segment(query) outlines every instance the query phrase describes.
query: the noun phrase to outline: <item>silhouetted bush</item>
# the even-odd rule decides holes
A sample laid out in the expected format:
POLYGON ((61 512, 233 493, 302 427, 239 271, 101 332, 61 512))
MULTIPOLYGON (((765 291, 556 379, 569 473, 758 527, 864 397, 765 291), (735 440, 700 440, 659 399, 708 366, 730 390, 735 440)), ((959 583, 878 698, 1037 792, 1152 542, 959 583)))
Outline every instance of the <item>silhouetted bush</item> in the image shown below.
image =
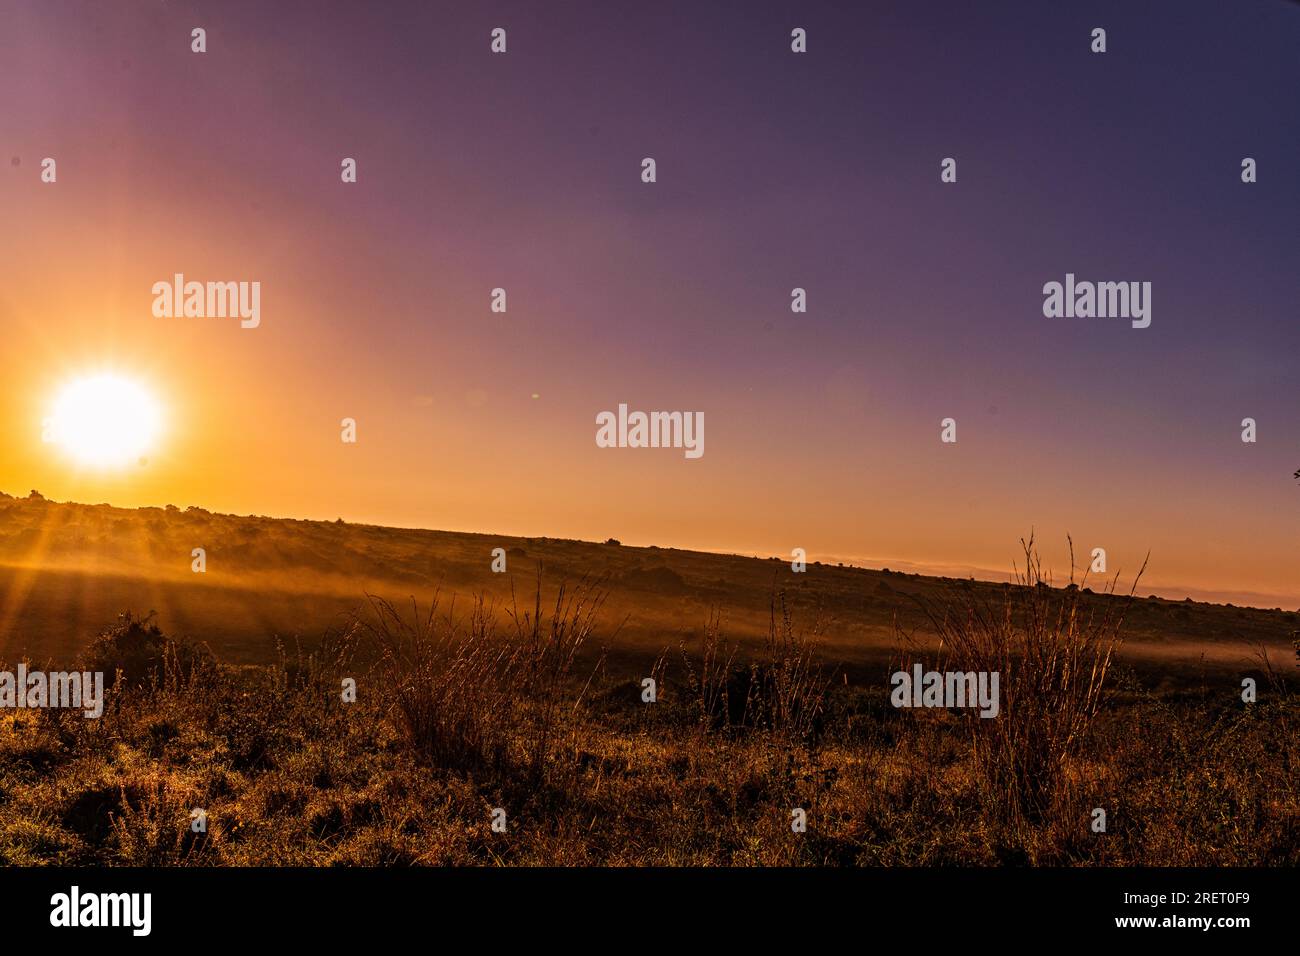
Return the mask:
POLYGON ((127 687, 160 685, 168 681, 183 685, 189 682, 196 668, 212 664, 212 655, 207 649, 171 639, 165 635, 155 621, 153 611, 144 617, 139 617, 128 611, 119 616, 118 622, 95 638, 79 658, 82 669, 104 672, 106 688, 114 686, 119 671, 127 687))

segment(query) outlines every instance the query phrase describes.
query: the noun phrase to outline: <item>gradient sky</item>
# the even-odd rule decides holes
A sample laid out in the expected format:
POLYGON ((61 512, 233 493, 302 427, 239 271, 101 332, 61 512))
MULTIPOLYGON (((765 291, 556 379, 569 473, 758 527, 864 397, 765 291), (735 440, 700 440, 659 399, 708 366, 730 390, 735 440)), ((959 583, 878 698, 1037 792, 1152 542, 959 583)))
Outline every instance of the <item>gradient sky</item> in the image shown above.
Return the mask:
POLYGON ((1152 560, 1141 591, 1298 606, 1300 273, 1300 7, 1284 3, 712 3, 110 3, 4 0, 0 47, 0 421, 0 490, 91 502, 200 505, 213 510, 724 550, 1005 571, 1032 527, 1061 572, 1067 532, 1080 552, 1107 547, 1112 572, 1152 560), (167 403, 169 435, 146 464, 115 474, 79 474, 40 442, 41 419, 61 382, 100 367, 146 381, 167 403), (1152 281, 1153 323, 1143 331, 1117 319, 1045 319, 1041 287, 1069 271, 1083 279, 1152 281), (705 412, 706 455, 595 447, 595 414, 618 406, 705 412), (261 281, 262 327, 247 331, 232 319, 154 318, 150 286, 179 272, 191 279, 261 281), (489 30, 507 28, 509 53, 489 53, 489 30), (1092 27, 1107 28, 1109 53, 1089 53, 1092 27), (940 159, 958 159, 958 183, 939 183, 940 159), (339 182, 342 157, 358 159, 359 183, 339 182), (1259 183, 1240 183, 1242 157, 1258 159, 1259 183), (792 287, 808 289, 809 313, 790 313, 792 287), (508 289, 508 314, 488 311, 494 286, 508 289), (358 444, 339 442, 342 417, 358 420, 358 444), (808 29, 808 54, 788 50, 794 26, 808 29), (190 53, 192 27, 207 29, 209 53, 190 53), (958 443, 940 444, 939 421, 957 419, 958 443), (58 184, 39 182, 43 157, 57 158, 58 184), (656 157, 659 182, 639 182, 643 156, 656 157), (1258 444, 1240 442, 1240 420, 1258 420, 1258 444))

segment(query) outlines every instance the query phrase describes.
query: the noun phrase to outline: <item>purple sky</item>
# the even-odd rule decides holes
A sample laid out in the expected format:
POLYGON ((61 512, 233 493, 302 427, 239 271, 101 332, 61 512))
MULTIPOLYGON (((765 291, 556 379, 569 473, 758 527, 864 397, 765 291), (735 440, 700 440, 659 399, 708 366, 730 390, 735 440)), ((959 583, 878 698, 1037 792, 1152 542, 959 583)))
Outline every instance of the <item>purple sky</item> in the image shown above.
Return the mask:
POLYGON ((3 411, 16 436, 0 457, 0 489, 122 504, 193 503, 223 510, 756 552, 1005 569, 1032 526, 1059 567, 1069 532, 1082 552, 1106 546, 1114 572, 1153 554, 1146 589, 1297 607, 1300 429, 1297 423, 1300 6, 1260 3, 939 4, 697 3, 7 3, 0 41, 0 230, 3 411), (31 438, 49 389, 85 365, 108 363, 152 382, 174 413, 170 444, 130 475, 72 475, 31 438), (708 450, 698 462, 668 450, 597 449, 593 416, 618 405, 705 412, 708 450), (151 316, 151 284, 173 276, 262 282, 263 326, 151 316), (1043 317, 1041 286, 1070 272, 1082 279, 1152 282, 1152 323, 1043 317), (337 441, 342 416, 359 421, 358 445, 337 441), (508 290, 508 314, 489 313, 489 289, 508 290), (489 53, 489 30, 507 28, 508 53, 489 53), (339 182, 343 156, 359 160, 359 182, 339 182), (808 314, 790 313, 792 287, 808 289, 808 314), (58 184, 39 182, 44 156, 58 158, 58 184), (958 443, 939 443, 943 417, 958 420, 958 443), (809 53, 790 53, 792 28, 807 29, 809 53), (207 29, 208 53, 189 52, 193 26, 207 29), (940 159, 957 159, 958 182, 940 183, 940 159), (1240 182, 1244 156, 1259 161, 1259 182, 1240 182), (658 183, 639 182, 644 156, 657 159, 658 183), (1108 52, 1090 53, 1090 30, 1107 29, 1108 52), (1257 419, 1259 442, 1242 444, 1240 421, 1257 419))

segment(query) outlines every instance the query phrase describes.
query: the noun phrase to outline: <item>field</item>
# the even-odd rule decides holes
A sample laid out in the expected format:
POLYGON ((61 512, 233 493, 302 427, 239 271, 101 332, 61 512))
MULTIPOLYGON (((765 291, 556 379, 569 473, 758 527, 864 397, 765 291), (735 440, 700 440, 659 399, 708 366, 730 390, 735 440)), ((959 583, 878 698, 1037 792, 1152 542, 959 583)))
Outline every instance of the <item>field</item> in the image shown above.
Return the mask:
POLYGON ((7 666, 80 665, 116 676, 99 720, 64 711, 0 711, 0 859, 10 863, 137 864, 1044 864, 1293 864, 1300 862, 1295 613, 1102 594, 1104 581, 1073 588, 1021 560, 1022 583, 983 583, 816 564, 797 574, 783 561, 551 539, 527 539, 212 514, 198 509, 121 509, 0 497, 0 653, 7 666), (890 673, 913 664, 1003 670, 1003 714, 990 721, 953 709, 900 709, 890 705, 890 673), (507 572, 492 572, 493 548, 505 550, 507 572), (192 571, 194 548, 205 549, 206 572, 192 571), (1244 678, 1256 682, 1257 700, 1242 701, 1244 678))

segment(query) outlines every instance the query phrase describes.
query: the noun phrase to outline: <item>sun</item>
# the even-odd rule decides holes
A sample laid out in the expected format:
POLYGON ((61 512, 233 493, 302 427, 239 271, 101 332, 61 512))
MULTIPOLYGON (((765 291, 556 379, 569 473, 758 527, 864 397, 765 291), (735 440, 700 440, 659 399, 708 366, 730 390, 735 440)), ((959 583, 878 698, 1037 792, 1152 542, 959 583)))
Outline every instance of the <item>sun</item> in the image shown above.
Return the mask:
POLYGON ((162 430, 162 413, 159 404, 146 388, 132 380, 113 374, 98 374, 76 379, 66 384, 57 395, 50 415, 46 422, 46 438, 78 464, 95 468, 123 467, 137 460, 152 448, 162 430))

